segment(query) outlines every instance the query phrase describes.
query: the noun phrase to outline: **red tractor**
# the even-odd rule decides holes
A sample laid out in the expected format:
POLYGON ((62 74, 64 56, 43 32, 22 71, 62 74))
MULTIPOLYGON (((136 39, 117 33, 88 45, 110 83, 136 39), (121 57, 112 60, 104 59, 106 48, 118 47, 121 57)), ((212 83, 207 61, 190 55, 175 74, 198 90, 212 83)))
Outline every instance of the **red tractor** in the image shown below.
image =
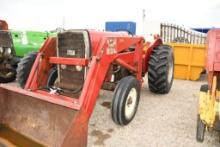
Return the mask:
POLYGON ((45 43, 38 53, 32 53, 23 58, 19 64, 17 70, 17 79, 18 83, 0 84, 0 124, 5 127, 9 127, 27 137, 31 139, 33 144, 33 142, 47 146, 79 147, 87 145, 87 136, 89 119, 92 113, 101 89, 109 90, 114 92, 111 108, 112 120, 119 125, 126 125, 131 122, 134 117, 137 110, 144 76, 148 73, 148 78, 149 88, 152 92, 160 94, 165 94, 170 91, 173 81, 174 61, 173 52, 171 46, 163 45, 161 39, 156 37, 153 43, 146 43, 143 37, 135 36, 120 32, 103 32, 91 30, 70 30, 58 34, 56 38, 49 38, 45 43))

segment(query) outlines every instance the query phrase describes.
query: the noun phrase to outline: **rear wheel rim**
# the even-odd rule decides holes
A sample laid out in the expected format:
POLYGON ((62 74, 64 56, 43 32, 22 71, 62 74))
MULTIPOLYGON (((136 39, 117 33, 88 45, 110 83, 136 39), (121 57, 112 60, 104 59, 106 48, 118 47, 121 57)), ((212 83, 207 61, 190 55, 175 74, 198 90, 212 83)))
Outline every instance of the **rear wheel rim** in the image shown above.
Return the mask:
POLYGON ((132 88, 129 93, 126 100, 125 107, 125 118, 128 120, 130 120, 133 116, 135 112, 137 101, 137 90, 134 88, 132 88))
POLYGON ((168 67, 168 82, 171 83, 173 76, 173 60, 170 60, 168 67))

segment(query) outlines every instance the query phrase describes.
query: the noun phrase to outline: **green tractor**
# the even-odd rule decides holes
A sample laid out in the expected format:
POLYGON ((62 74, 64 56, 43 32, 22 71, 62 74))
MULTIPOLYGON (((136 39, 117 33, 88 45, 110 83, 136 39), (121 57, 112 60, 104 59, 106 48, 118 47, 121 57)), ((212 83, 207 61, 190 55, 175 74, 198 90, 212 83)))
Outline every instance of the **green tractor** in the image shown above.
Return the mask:
POLYGON ((13 40, 15 48, 16 54, 17 57, 21 58, 25 55, 31 52, 38 52, 39 48, 41 48, 41 47, 46 39, 51 36, 55 36, 57 34, 55 33, 44 32, 34 31, 19 31, 11 30, 13 40))
POLYGON ((47 38, 52 36, 56 36, 56 33, 47 32, 29 31, 20 31, 10 30, 9 31, 7 22, 3 20, 0 20, 0 83, 6 83, 14 81, 16 77, 16 71, 17 65, 20 61, 20 59, 24 57, 27 54, 31 52, 36 52, 40 49, 44 42, 47 38))

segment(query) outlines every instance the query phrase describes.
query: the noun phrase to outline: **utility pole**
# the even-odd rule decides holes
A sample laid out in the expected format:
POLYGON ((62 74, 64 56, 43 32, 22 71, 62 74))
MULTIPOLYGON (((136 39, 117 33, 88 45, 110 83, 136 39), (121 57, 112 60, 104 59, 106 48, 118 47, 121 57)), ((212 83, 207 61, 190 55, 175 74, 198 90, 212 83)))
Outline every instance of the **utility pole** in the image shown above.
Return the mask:
POLYGON ((145 28, 145 24, 146 12, 144 8, 142 11, 142 17, 143 29, 142 31, 144 32, 145 28))
POLYGON ((62 21, 62 26, 63 24, 62 28, 65 29, 65 24, 66 26, 65 22, 66 24, 65 20, 65 16, 63 16, 62 21))
POLYGON ((146 12, 144 8, 142 11, 142 18, 143 22, 145 22, 146 14, 146 12))

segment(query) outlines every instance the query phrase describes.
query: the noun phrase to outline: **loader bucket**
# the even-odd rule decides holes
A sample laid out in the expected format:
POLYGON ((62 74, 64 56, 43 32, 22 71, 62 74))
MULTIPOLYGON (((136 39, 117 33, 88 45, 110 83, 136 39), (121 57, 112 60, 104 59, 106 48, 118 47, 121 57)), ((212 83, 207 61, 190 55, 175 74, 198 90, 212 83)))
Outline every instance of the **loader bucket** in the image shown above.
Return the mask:
POLYGON ((86 146, 87 142, 88 119, 79 111, 66 107, 45 101, 41 99, 40 95, 36 96, 33 92, 29 92, 19 88, 14 84, 0 84, 0 146, 12 146, 7 144, 9 143, 15 146, 30 147, 46 146, 55 147, 64 146, 66 147, 71 146, 71 147, 78 146, 76 147, 86 146))

